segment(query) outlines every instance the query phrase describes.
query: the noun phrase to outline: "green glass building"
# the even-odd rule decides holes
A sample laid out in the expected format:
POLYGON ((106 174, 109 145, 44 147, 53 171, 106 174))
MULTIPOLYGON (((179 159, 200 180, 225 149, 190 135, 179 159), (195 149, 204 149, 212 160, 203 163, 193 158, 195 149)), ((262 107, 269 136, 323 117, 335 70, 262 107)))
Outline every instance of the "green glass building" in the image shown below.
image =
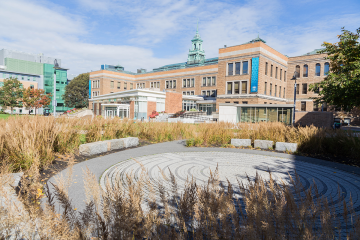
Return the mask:
MULTIPOLYGON (((42 54, 32 54, 4 49, 0 50, 0 66, 8 73, 7 76, 20 76, 28 74, 39 76, 36 80, 38 83, 38 89, 44 89, 46 93, 51 93, 52 97, 52 102, 50 106, 50 112, 54 112, 54 100, 56 101, 56 112, 64 112, 72 108, 65 107, 64 101, 62 97, 65 92, 65 88, 67 84, 67 69, 61 68, 61 60, 49 57, 46 57, 42 54), (56 81, 54 84, 54 73, 56 76, 56 81), (56 98, 54 99, 54 90, 56 91, 56 98)), ((42 110, 38 111, 41 115, 42 110)))

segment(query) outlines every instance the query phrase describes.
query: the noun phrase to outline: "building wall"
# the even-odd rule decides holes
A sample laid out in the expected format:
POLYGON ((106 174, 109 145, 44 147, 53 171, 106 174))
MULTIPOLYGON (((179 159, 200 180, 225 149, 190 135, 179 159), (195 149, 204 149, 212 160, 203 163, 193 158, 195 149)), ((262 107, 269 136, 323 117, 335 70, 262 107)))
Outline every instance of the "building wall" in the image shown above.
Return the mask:
POLYGON ((298 124, 302 126, 308 126, 313 125, 317 127, 322 127, 331 128, 333 123, 333 113, 331 112, 295 112, 295 124, 298 124))
POLYGON ((182 94, 178 93, 170 92, 166 92, 165 107, 165 112, 170 114, 175 113, 182 110, 182 94))
POLYGON ((148 101, 147 104, 147 117, 148 117, 153 113, 151 112, 156 111, 156 102, 150 101, 148 101))

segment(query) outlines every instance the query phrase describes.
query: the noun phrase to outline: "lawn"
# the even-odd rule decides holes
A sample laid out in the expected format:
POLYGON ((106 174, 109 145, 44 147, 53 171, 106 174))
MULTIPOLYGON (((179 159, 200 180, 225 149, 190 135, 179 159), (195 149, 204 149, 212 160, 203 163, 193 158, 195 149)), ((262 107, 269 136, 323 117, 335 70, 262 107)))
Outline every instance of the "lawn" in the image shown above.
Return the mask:
POLYGON ((22 115, 12 114, 14 115, 6 114, 0 114, 0 121, 2 119, 6 119, 10 117, 23 116, 30 116, 26 114, 22 115))

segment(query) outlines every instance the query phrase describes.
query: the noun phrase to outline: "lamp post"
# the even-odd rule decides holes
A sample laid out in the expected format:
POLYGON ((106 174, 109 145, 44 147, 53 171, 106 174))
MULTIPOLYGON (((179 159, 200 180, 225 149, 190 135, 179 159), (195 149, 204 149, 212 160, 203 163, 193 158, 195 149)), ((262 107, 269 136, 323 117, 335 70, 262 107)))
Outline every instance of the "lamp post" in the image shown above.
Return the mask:
POLYGON ((293 76, 292 79, 289 80, 295 80, 294 89, 294 104, 293 115, 292 124, 294 127, 295 121, 295 116, 296 100, 296 92, 297 86, 296 82, 297 76, 297 72, 295 71, 293 76))

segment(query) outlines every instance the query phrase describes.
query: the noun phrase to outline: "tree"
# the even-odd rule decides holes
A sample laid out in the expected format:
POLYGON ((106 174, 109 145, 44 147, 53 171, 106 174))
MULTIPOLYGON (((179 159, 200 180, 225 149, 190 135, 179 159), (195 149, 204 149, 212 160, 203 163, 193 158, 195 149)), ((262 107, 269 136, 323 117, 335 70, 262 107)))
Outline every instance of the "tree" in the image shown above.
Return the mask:
POLYGON ((309 91, 319 91, 319 96, 315 98, 317 103, 327 103, 336 107, 341 108, 345 111, 349 111, 356 107, 360 106, 360 46, 359 42, 360 34, 360 28, 356 30, 356 34, 342 28, 342 34, 338 36, 339 42, 333 44, 331 43, 325 42, 321 45, 326 48, 320 51, 320 53, 326 53, 329 55, 325 58, 330 60, 330 71, 324 81, 310 85, 309 91))
POLYGON ((15 78, 9 78, 11 79, 6 79, 5 78, 3 87, 0 88, 0 105, 5 108, 10 107, 11 109, 11 115, 13 112, 13 108, 16 107, 22 107, 22 104, 20 100, 22 99, 23 91, 22 85, 20 81, 15 78))
POLYGON ((76 77, 66 86, 65 90, 65 94, 62 96, 64 100, 65 104, 66 107, 70 107, 81 108, 86 107, 88 106, 89 92, 89 73, 83 73, 85 74, 81 74, 76 77))
POLYGON ((36 110, 41 107, 50 105, 51 101, 51 93, 45 94, 45 91, 42 89, 33 89, 29 87, 30 88, 25 89, 23 93, 23 96, 22 100, 24 105, 29 108, 34 108, 35 110, 35 116, 36 114, 36 110))

